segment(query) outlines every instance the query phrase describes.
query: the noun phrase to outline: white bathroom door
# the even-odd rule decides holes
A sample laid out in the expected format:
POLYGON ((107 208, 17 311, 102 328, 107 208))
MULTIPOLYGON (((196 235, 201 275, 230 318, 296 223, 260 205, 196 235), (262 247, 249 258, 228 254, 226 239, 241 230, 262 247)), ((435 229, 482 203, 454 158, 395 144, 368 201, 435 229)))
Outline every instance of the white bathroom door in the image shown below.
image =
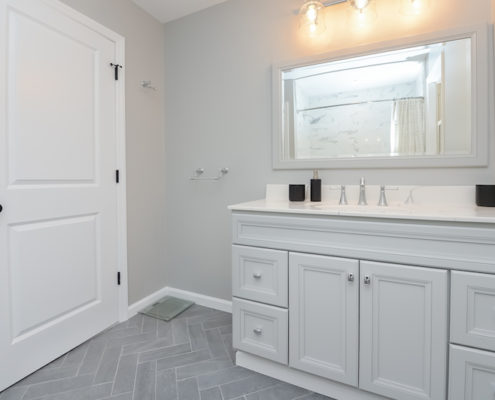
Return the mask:
POLYGON ((118 250, 117 185, 115 178, 117 162, 117 90, 122 81, 116 82, 110 62, 116 63, 116 43, 86 19, 58 2, 50 0, 0 0, 0 203, 3 208, 0 214, 0 391, 93 336, 118 320, 119 293, 117 283, 118 250))

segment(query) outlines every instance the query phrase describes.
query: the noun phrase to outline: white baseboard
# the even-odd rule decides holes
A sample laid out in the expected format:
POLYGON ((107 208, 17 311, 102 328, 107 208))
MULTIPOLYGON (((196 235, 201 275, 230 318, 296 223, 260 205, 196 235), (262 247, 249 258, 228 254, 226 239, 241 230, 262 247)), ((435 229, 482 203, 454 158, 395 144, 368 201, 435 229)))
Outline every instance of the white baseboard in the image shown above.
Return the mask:
POLYGON ((174 288, 169 287, 165 287, 134 303, 128 307, 128 319, 135 315, 141 310, 153 304, 163 297, 168 295, 178 297, 187 300, 193 301, 197 304, 203 306, 230 313, 232 312, 232 302, 222 299, 204 295, 197 293, 174 288))

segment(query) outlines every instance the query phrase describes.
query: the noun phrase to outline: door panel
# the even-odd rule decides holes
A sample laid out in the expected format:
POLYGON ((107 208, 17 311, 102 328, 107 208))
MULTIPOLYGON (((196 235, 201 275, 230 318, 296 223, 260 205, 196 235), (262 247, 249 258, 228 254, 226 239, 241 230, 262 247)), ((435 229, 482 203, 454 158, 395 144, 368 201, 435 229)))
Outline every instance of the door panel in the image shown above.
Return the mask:
POLYGON ((0 391, 118 321, 118 291, 116 276, 118 263, 117 222, 117 189, 114 177, 117 161, 116 111, 117 87, 124 82, 115 82, 110 62, 116 62, 116 41, 83 17, 55 1, 23 0, 0 0, 0 55, 0 91, 0 123, 0 203, 4 208, 0 218, 0 391))
POLYGON ((10 184, 18 184, 35 182, 39 184, 56 181, 66 181, 74 184, 80 181, 92 182, 95 178, 95 119, 98 107, 95 96, 98 91, 98 83, 95 78, 99 59, 98 51, 87 44, 82 43, 75 37, 70 36, 71 32, 58 32, 55 27, 49 26, 35 18, 11 11, 8 22, 10 38, 8 52, 8 110, 9 120, 8 133, 10 169, 10 184), (70 73, 60 73, 60 71, 70 71, 70 73))
POLYGON ((491 399, 495 398, 495 353, 460 346, 450 345, 450 366, 449 389, 449 400, 472 400, 491 399))
POLYGON ((360 388, 397 399, 445 399, 447 352, 447 322, 448 308, 447 271, 370 262, 360 262, 361 281, 360 302, 361 306, 360 327, 360 388))
POLYGON ((290 253, 289 258, 289 304, 289 352, 290 366, 307 372, 352 385, 358 386, 358 351, 359 285, 358 281, 359 261, 304 254, 290 253))

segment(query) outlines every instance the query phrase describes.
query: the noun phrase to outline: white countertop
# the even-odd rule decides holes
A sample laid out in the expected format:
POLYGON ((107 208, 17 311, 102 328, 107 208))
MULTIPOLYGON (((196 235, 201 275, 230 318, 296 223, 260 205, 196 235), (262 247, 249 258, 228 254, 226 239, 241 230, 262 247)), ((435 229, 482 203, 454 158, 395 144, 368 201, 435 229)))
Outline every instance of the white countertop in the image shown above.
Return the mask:
POLYGON ((323 190, 322 202, 291 202, 287 200, 288 185, 267 185, 267 198, 229 206, 230 211, 239 211, 313 215, 397 219, 423 220, 495 224, 495 208, 476 206, 474 196, 474 187, 415 187, 414 197, 418 199, 412 204, 406 204, 400 197, 407 198, 411 187, 394 188, 394 193, 389 196, 389 207, 376 206, 374 191, 379 190, 374 186, 367 188, 371 194, 368 198, 370 206, 357 206, 355 201, 356 187, 349 187, 349 205, 338 205, 339 192, 333 193, 335 187, 325 186, 323 190), (442 193, 446 193, 443 199, 442 193))

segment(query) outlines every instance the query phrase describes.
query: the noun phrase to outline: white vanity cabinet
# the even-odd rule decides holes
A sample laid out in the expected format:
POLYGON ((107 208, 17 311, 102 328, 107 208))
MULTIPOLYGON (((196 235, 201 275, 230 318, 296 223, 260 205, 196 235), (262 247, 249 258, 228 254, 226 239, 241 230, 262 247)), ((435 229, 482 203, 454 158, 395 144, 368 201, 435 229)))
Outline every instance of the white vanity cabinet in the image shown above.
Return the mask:
POLYGON ((233 332, 236 364, 340 400, 371 400, 386 399, 409 400, 483 400, 486 393, 495 392, 495 353, 491 352, 495 335, 495 273, 495 238, 493 225, 459 222, 314 215, 266 212, 233 207, 233 332), (449 358, 449 345, 460 353, 449 358), (269 277, 263 282, 259 282, 259 274, 269 277), (470 390, 477 395, 459 394, 470 390))

